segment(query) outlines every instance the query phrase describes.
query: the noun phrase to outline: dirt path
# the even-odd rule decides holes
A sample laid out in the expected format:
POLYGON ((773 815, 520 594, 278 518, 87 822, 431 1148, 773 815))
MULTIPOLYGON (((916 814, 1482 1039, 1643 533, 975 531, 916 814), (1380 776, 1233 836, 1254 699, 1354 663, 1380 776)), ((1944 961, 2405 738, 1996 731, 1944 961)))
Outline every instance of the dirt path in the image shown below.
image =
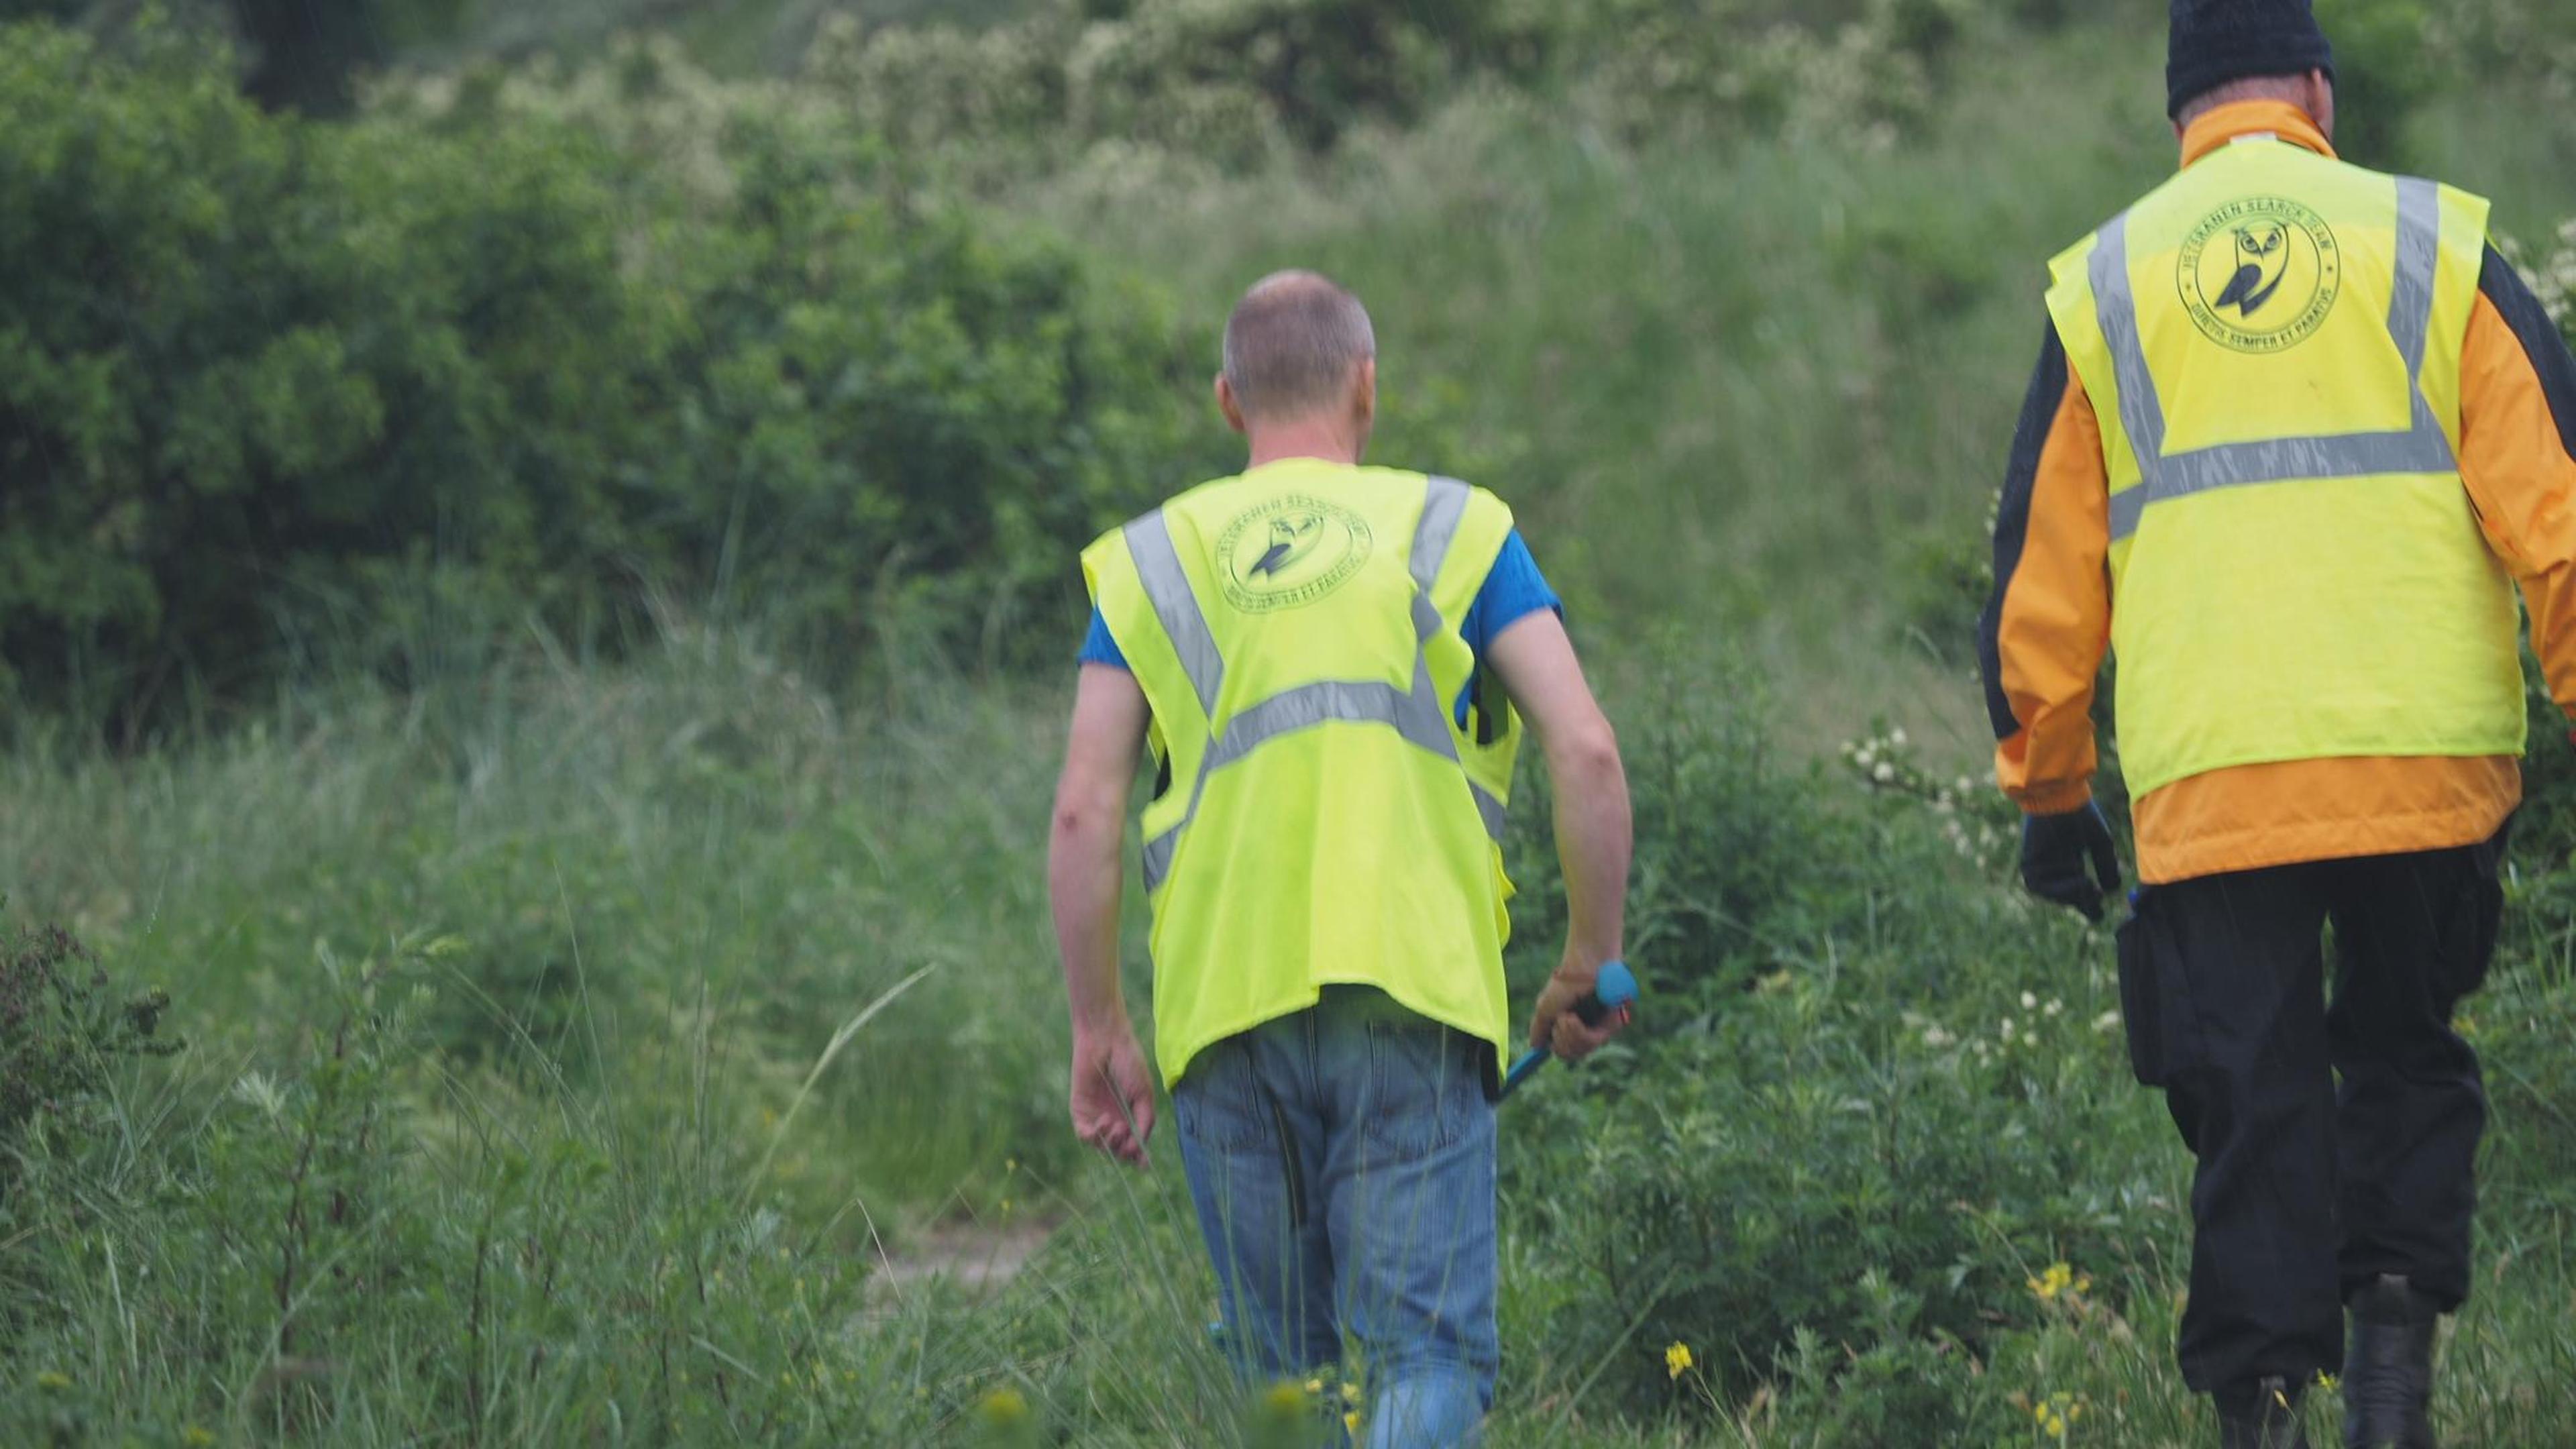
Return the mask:
POLYGON ((902 1296, 941 1279, 976 1294, 999 1288, 1017 1275, 1054 1232, 1055 1223, 1030 1220, 1002 1226, 972 1223, 943 1225, 912 1236, 882 1262, 870 1285, 872 1291, 902 1296))

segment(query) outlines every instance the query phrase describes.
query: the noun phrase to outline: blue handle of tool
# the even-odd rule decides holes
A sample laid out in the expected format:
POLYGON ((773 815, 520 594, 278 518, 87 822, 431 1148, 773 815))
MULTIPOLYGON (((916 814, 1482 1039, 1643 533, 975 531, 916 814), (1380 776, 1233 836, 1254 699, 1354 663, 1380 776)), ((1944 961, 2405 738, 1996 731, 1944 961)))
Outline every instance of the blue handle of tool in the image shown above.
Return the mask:
MULTIPOLYGON (((1621 961, 1613 960, 1601 966, 1592 995, 1575 1004, 1573 1011, 1587 1026, 1596 1027, 1613 1012, 1631 1005, 1638 997, 1638 983, 1629 968, 1621 961)), ((1534 1074, 1551 1058, 1551 1052, 1544 1046, 1527 1051, 1513 1062, 1503 1080, 1500 1095, 1507 1097, 1534 1074)))

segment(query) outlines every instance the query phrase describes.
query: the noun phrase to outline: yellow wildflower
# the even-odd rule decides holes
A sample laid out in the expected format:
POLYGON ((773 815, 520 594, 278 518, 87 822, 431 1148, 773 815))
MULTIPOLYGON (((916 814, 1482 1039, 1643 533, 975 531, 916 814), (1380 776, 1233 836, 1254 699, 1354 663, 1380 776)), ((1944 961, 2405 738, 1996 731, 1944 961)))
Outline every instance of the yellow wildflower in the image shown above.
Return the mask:
POLYGON ((35 1375, 35 1383, 42 1388, 54 1390, 66 1390, 72 1386, 72 1380, 66 1375, 56 1370, 44 1370, 35 1375))
POLYGON ((1695 1361, 1692 1351, 1686 1344, 1676 1341, 1666 1349, 1664 1357, 1669 1379, 1676 1380, 1693 1368, 1695 1361))
POLYGON ((1345 1412, 1343 1419, 1347 1433, 1356 1436, 1359 1432, 1361 1421, 1361 1415, 1355 1410, 1345 1412))
POLYGON ((1310 1396, 1320 1395, 1324 1388, 1323 1380, 1319 1376, 1309 1378, 1304 1385, 1305 1393, 1310 1396))
POLYGON ((1029 1418, 1029 1406, 1023 1395, 1013 1388, 1003 1387, 988 1393, 978 1406, 978 1415, 988 1426, 1001 1427, 1017 1425, 1029 1418))
POLYGON ((1310 1393, 1300 1391, 1299 1384, 1283 1381, 1273 1386, 1264 1396, 1264 1408, 1272 1414, 1283 1416, 1302 1412, 1308 1404, 1310 1393))
POLYGON ((2026 1286, 2033 1295, 2043 1301, 2053 1301, 2061 1297, 2072 1298, 2081 1296, 2089 1292, 2093 1282, 2089 1275, 2077 1275, 2067 1263, 2060 1262, 2051 1265, 2039 1276, 2026 1279, 2026 1286))
POLYGON ((2080 1396, 2060 1392, 2050 1395, 2032 1405, 2033 1422, 2045 1437, 2061 1442, 2067 1438, 2070 1426, 2079 1421, 2085 1404, 2080 1396))

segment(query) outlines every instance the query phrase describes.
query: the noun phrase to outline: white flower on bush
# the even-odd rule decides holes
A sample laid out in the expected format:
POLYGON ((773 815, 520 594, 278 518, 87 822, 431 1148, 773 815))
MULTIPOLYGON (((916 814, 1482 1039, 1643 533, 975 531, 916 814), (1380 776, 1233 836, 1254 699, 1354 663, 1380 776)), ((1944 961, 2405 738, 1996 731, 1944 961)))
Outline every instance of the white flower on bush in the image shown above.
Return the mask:
POLYGON ((1891 783, 1895 778, 1895 769, 1891 764, 1884 762, 1877 764, 1873 772, 1873 778, 1880 783, 1891 783))
POLYGON ((2021 1006, 2024 1011, 2031 1011, 2038 1007, 2038 1000, 2033 992, 2026 990, 2020 993, 2019 1000, 2021 1006))
POLYGON ((1937 1049, 1949 1047, 1955 1043, 1955 1037, 1936 1023, 1927 1027, 1921 1035, 1925 1046, 1937 1049))
POLYGON ((2093 1028, 2096 1032, 2105 1034, 2118 1030, 2121 1024, 2121 1016, 2117 1009, 2104 1011, 2093 1023, 2093 1028))
POLYGON ((2062 1001, 2056 998, 2052 998, 2047 1001, 2042 1009, 2045 1016, 2052 1018, 2059 1016, 2064 1009, 2062 1001))

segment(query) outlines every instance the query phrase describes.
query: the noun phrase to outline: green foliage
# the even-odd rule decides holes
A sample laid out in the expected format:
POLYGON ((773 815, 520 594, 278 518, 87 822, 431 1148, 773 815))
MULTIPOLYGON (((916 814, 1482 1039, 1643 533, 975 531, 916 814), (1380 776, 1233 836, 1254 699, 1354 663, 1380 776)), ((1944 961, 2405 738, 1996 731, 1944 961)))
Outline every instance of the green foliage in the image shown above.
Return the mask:
MULTIPOLYGON (((2003 806, 1953 774, 1984 755, 1961 646, 1984 589, 1979 521, 2030 355, 2038 259, 2165 173, 2151 45, 2092 1, 1368 5, 1296 0, 1094 0, 985 33, 843 32, 793 82, 722 83, 656 40, 557 63, 386 78, 346 125, 274 117, 234 99, 227 65, 131 39, 110 52, 36 28, 1 36, 0 653, 19 673, 0 770, 0 884, 139 980, 170 979, 197 1051, 165 1063, 56 1052, 71 1116, 27 1118, 0 1213, 0 1442, 1224 1443, 1264 1424, 1206 1342, 1213 1294, 1168 1136, 1150 1176, 1118 1177, 1080 1157, 1062 1123, 1062 1006, 1043 912, 1042 831, 1062 690, 923 667, 922 656, 1061 657, 1074 541, 1230 456, 1205 419, 1206 316, 1268 266, 1319 263, 1361 287, 1388 342, 1384 457, 1457 469, 1512 496, 1607 687, 1637 787, 1639 1028, 1590 1067, 1552 1074, 1504 1112, 1504 1370, 1495 1447, 1974 1445, 2205 1443, 2214 1431, 2170 1367, 2187 1168, 2156 1103, 2124 1071, 2102 939, 2011 890, 2003 806), (195 691, 233 702, 229 726, 107 757, 89 724, 195 691), (1933 537, 1912 616, 1882 601, 1900 552, 1933 537), (1907 672, 1885 643, 1910 616, 1941 672, 1907 672), (974 1295, 931 1279, 1036 1254, 974 1295), (951 167, 1011 212, 946 200, 951 167)), ((2548 1446, 2576 1350, 2566 1317, 2576 1081, 2576 755, 2552 723, 2537 741, 2507 956, 2467 1024, 2491 1068, 2479 1290, 2450 1339, 2440 1415, 2462 1442, 2548 1446)), ((1542 779, 1515 810, 1516 981, 1551 965, 1563 919, 1542 779)), ((106 1042, 143 1023, 103 987, 41 1040, 106 1042)), ((2538 263, 2561 306, 2576 260, 2538 263)))
POLYGON ((807 77, 827 94, 849 96, 860 124, 910 146, 950 148, 958 160, 987 172, 1059 164, 1097 143, 1150 144, 1242 168, 1284 149, 1326 149, 1351 125, 1413 120, 1468 74, 1534 60, 1541 30, 1494 0, 1442 0, 1399 6, 1372 0, 1142 0, 1106 18, 1071 0, 1053 0, 1022 20, 978 32, 939 27, 866 29, 852 20, 826 26, 806 64, 807 77))
POLYGON ((2563 8, 2552 0, 2453 0, 2434 9, 2426 37, 2473 74, 2490 78, 2516 76, 2540 79, 2553 98, 2563 101, 2576 86, 2576 36, 2569 33, 2563 8))
POLYGON ((157 1034, 170 997, 159 989, 120 997, 86 948, 59 927, 18 929, 0 943, 0 1201, 4 1201, 18 1158, 32 1140, 47 1135, 77 1137, 99 1129, 111 1086, 109 1073, 116 1057, 173 1055, 182 1044, 157 1034))
POLYGON ((2360 164, 2384 170, 2402 169, 2411 163, 2404 136, 2407 120, 2426 102, 2453 84, 2442 50, 2426 42, 2436 11, 2447 7, 2416 0, 2322 0, 2316 16, 2331 38, 2336 54, 2337 151, 2360 164))
MULTIPOLYGON (((1246 1412, 1205 1338, 1213 1293, 1169 1139, 1144 1178, 1082 1162, 1061 1119, 1062 1006, 1045 937, 1038 838, 1060 696, 890 674, 868 708, 843 709, 741 641, 689 632, 611 668, 490 676, 453 708, 390 700, 363 686, 291 700, 259 728, 121 763, 41 736, 0 758, 0 872, 136 979, 171 976, 197 1051, 97 1078, 98 1130, 31 1135, 0 1220, 0 1270, 14 1314, 0 1362, 0 1440, 385 1444, 468 1425, 493 1442, 628 1435, 665 1442, 972 1443, 986 1427, 1084 1445, 1231 1444, 1246 1412), (977 1298, 923 1280, 1016 1245, 1036 1257, 977 1298), (1009 1389, 1028 1417, 997 1426, 977 1412, 1009 1389)), ((1589 1066, 1549 1076, 1504 1109, 1504 1375, 1495 1444, 1639 1448, 1695 1433, 1788 1447, 2027 1443, 2038 1406, 2084 1404, 2068 1443, 2193 1442, 2207 1434, 2168 1364, 2187 1167, 2156 1102, 2125 1073, 2102 937, 2018 897, 1999 861, 1955 848, 1929 767, 1883 730, 1862 779, 1783 768, 1756 674, 1681 661, 1612 700, 1640 786, 1641 1028, 1589 1066), (1666 1369, 1670 1343, 1695 1349, 1696 1378, 1666 1369)), ((2445 1422, 2509 1447, 2551 1443, 2541 1411, 2517 1397, 2574 1355, 2559 1261, 2576 1151, 2560 1108, 2575 1057, 2563 874, 2528 853, 2511 959, 2472 1011, 2497 1110, 2480 1239, 2494 1259, 2450 1352, 2481 1365, 2446 1388, 2445 1422)), ((1523 959, 1550 949, 1543 809, 1516 811, 1523 959)))
POLYGON ((457 1429, 504 1442, 642 1434, 667 1443, 746 1437, 774 1443, 885 1442, 922 1433, 928 1406, 887 1395, 878 1332, 850 1338, 862 1268, 815 1252, 772 1210, 744 1201, 745 1145, 708 1133, 712 1064, 658 1086, 640 1072, 602 1098, 447 1079, 414 1030, 448 943, 404 941, 382 958, 345 963, 325 950, 298 983, 315 996, 310 1032, 288 1061, 222 1082, 182 1113, 165 1100, 116 1140, 64 1140, 31 1163, 4 1248, 23 1320, 0 1424, 9 1443, 81 1443, 139 1433, 155 1443, 383 1441, 457 1429))
POLYGON ((937 151, 969 176, 988 181, 1144 152, 1172 154, 1238 172, 1275 158, 1330 150, 1354 129, 1412 125, 1473 85, 1502 85, 1562 97, 1577 116, 1626 136, 1690 134, 1725 137, 1809 135, 1883 147, 1927 113, 1939 64, 1971 26, 2001 21, 1985 0, 1866 0, 1822 6, 1786 6, 1774 0, 1591 0, 1570 6, 1511 0, 1439 0, 1398 5, 1375 0, 1139 0, 1104 13, 1095 5, 1053 0, 1022 20, 981 30, 827 25, 805 72, 829 94, 850 96, 861 124, 915 148, 937 151))
MULTIPOLYGON (((18 697, 133 726, 161 714, 182 686, 231 697, 273 665, 280 632, 410 674, 421 639, 536 624, 612 644, 658 602, 722 610, 747 579, 790 636, 834 647, 869 621, 920 620, 972 644, 1036 591, 1049 619, 1067 609, 1066 552, 1170 481, 1209 437, 1182 339, 1159 304, 1130 284, 1099 280, 1063 246, 1007 236, 917 190, 879 150, 813 115, 745 93, 714 96, 704 182, 615 149, 617 136, 574 115, 458 104, 433 125, 395 117, 331 127, 263 115, 233 94, 225 68, 174 42, 122 59, 59 29, 0 30, 0 118, 14 138, 0 175, 0 462, 7 501, 0 628, 18 697)), ((655 105, 659 83, 629 68, 633 105, 655 105)))

